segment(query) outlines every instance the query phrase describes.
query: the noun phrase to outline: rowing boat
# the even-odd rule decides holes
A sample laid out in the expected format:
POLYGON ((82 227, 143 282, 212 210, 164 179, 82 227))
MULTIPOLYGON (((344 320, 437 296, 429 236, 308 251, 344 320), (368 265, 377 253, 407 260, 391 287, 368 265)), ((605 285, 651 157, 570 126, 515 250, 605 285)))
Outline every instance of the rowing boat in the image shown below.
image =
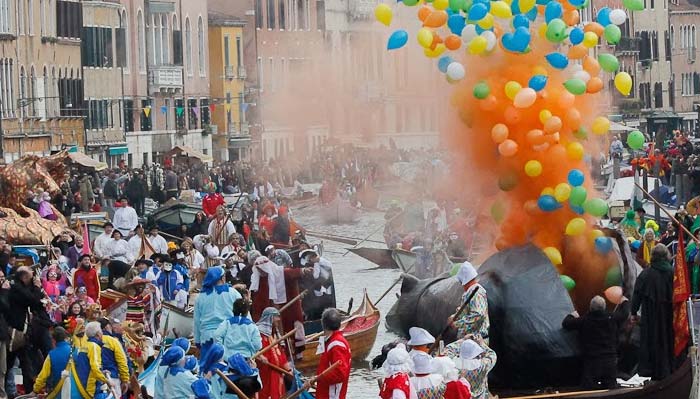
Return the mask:
POLYGON ((380 248, 358 247, 360 248, 350 248, 349 251, 375 264, 380 268, 387 269, 398 269, 399 266, 392 256, 392 249, 380 248))
MULTIPOLYGON (((353 360, 364 360, 370 352, 374 344, 376 338, 381 317, 380 312, 371 301, 365 291, 363 300, 359 308, 343 321, 341 325, 341 330, 350 345, 353 360)), ((307 341, 302 355, 302 359, 295 363, 296 368, 302 370, 310 370, 316 368, 319 362, 320 356, 316 354, 322 333, 307 335, 307 341)))

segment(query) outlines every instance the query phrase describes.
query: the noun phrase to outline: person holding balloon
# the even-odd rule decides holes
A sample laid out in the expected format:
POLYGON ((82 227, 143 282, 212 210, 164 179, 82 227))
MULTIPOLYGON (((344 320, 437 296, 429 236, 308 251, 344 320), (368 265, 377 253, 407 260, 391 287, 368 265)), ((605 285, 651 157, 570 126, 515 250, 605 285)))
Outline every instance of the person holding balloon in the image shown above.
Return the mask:
POLYGON ((623 294, 620 286, 614 286, 607 289, 604 294, 616 307, 613 312, 607 312, 606 307, 606 300, 601 296, 597 295, 591 300, 588 313, 582 317, 575 311, 567 316, 562 323, 563 329, 577 331, 581 343, 583 363, 583 370, 581 378, 581 388, 585 390, 610 389, 616 388, 618 338, 620 329, 630 314, 630 302, 623 294))

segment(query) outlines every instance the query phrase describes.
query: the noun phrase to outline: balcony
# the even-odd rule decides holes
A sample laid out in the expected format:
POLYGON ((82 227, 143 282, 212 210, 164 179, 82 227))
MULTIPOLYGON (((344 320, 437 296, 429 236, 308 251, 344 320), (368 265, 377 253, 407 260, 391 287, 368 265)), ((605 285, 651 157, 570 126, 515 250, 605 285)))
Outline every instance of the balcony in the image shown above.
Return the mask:
POLYGON ((619 42, 615 47, 615 53, 617 54, 629 52, 637 53, 640 51, 641 43, 641 38, 622 37, 619 42))
POLYGON ((183 86, 183 66, 172 66, 162 65, 160 66, 150 66, 148 72, 149 92, 150 94, 163 93, 181 93, 183 86))

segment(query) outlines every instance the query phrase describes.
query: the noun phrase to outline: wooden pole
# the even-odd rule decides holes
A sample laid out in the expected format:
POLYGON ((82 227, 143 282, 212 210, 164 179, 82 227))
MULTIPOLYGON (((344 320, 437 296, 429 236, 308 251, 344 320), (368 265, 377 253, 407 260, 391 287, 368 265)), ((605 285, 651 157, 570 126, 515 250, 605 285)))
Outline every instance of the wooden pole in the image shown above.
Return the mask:
POLYGON ((635 183, 635 185, 645 193, 669 218, 685 232, 687 233, 689 237, 697 243, 700 244, 700 240, 694 237, 694 235, 688 230, 686 226, 681 223, 664 208, 656 199, 649 195, 649 193, 645 190, 639 184, 635 183))
POLYGON ((281 308, 279 310, 280 313, 282 313, 292 305, 301 299, 308 293, 308 289, 306 289, 303 291, 298 295, 294 298, 288 302, 281 308))
POLYGON ((293 378, 294 376, 291 372, 280 367, 263 360, 259 361, 261 363, 273 370, 281 374, 283 374, 293 378))
MULTIPOLYGON (((402 211, 398 213, 390 219, 385 222, 385 225, 380 225, 380 227, 374 230, 362 240, 356 244, 351 248, 356 248, 363 243, 370 239, 370 237, 386 226, 386 224, 390 223, 397 218, 405 213, 405 210, 402 211)), ((343 255, 343 256, 347 255, 350 251, 349 248, 343 255)))
POLYGON ((226 376, 221 370, 217 369, 215 369, 216 374, 224 381, 226 385, 234 391, 239 398, 244 399, 251 399, 243 393, 241 389, 226 376))
POLYGON ((296 332, 296 328, 289 332, 278 339, 273 341, 271 344, 264 348, 263 348, 252 356, 251 359, 252 360, 262 355, 271 349, 275 346, 282 342, 287 338, 291 336, 296 332))
POLYGON ((341 361, 337 361, 334 363, 320 374, 311 378, 306 382, 305 382, 303 386, 296 391, 289 395, 283 398, 286 399, 293 399, 297 397, 302 393, 313 385, 313 383, 340 365, 341 361))
POLYGON ((407 269, 405 273, 402 273, 400 277, 386 290, 374 304, 376 306, 399 282, 403 279, 404 275, 405 274, 409 274, 412 270, 415 265, 415 261, 414 263, 410 265, 407 269))
MULTIPOLYGON (((450 324, 449 323, 435 339, 435 341, 431 347, 428 353, 432 353, 437 347, 444 334, 447 333, 448 329, 450 328, 450 324)), ((464 311, 471 301, 470 297, 469 300, 468 300, 463 303, 455 314, 453 318, 453 320, 457 319, 462 313, 464 311)))

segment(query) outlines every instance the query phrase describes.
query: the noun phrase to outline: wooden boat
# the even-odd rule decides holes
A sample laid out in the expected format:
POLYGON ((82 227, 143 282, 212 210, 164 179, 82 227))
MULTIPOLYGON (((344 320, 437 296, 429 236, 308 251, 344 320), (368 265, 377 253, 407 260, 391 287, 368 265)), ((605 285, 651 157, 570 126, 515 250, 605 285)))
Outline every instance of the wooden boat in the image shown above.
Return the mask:
POLYGON ((320 209, 320 213, 322 221, 327 224, 345 224, 354 223, 357 219, 358 213, 358 209, 355 207, 348 201, 341 200, 337 198, 325 205, 321 205, 320 209))
POLYGON ((193 312, 192 308, 183 310, 165 302, 161 304, 160 329, 160 333, 164 339, 168 338, 183 337, 190 337, 193 333, 193 312))
POLYGON ((690 397, 693 380, 693 371, 691 361, 689 357, 672 375, 661 381, 638 388, 626 388, 611 390, 605 390, 578 392, 564 392, 548 394, 518 396, 498 394, 500 398, 521 399, 557 399, 561 398, 584 399, 685 399, 690 397))
POLYGON ((380 268, 389 269, 397 269, 399 266, 392 256, 393 249, 380 248, 358 247, 360 248, 350 248, 349 251, 375 264, 380 268))
MULTIPOLYGON (((371 301, 365 291, 363 300, 359 308, 347 317, 341 324, 341 328, 347 341, 349 342, 353 360, 364 360, 370 352, 374 344, 381 318, 380 312, 371 301)), ((319 361, 319 357, 316 353, 322 333, 307 335, 307 340, 301 360, 295 363, 296 368, 302 370, 307 370, 316 368, 319 361)))

